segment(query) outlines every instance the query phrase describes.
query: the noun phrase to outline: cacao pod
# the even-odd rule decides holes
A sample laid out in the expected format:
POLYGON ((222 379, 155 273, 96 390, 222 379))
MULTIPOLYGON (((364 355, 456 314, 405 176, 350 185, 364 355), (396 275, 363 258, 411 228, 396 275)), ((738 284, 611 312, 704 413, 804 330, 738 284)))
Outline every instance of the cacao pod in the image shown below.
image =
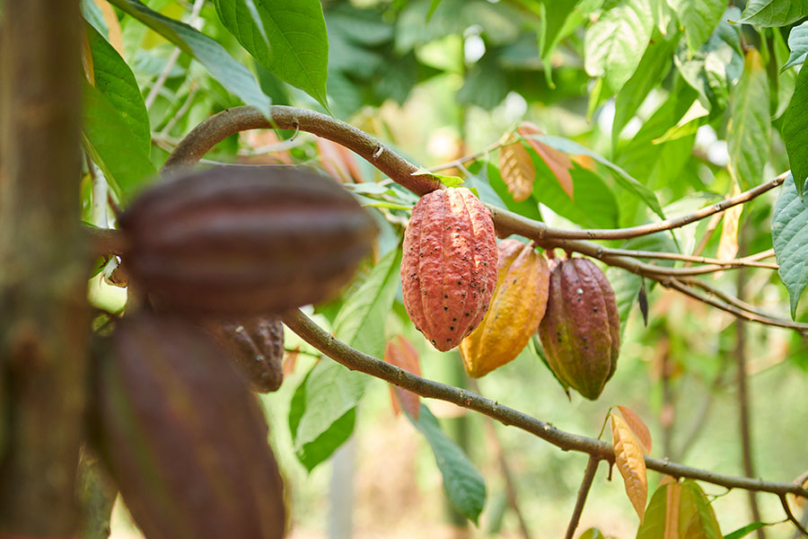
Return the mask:
POLYGON ((416 328, 423 333, 437 350, 446 351, 452 349, 480 323, 488 307, 496 281, 497 246, 493 223, 488 209, 466 188, 449 188, 435 191, 423 196, 414 208, 404 238, 401 272, 403 299, 407 311, 416 328))
POLYGON ((307 171, 262 167, 221 167, 187 175, 155 186, 136 199, 119 221, 128 243, 123 256, 132 279, 163 310, 236 317, 281 312, 307 304, 320 302, 329 298, 351 280, 361 259, 370 253, 377 231, 373 218, 353 197, 332 180, 307 171))
POLYGON ((539 334, 549 367, 562 383, 576 390, 589 400, 596 400, 601 393, 606 383, 614 374, 619 353, 620 337, 620 324, 614 292, 602 271, 590 259, 574 258, 557 262, 551 273, 547 309, 539 327, 539 334))
POLYGON ((163 315, 142 314, 119 321, 111 340, 111 354, 98 360, 91 411, 90 439, 118 487, 135 521, 148 539, 215 538, 241 537, 275 539, 284 537, 285 517, 283 482, 267 439, 267 428, 255 396, 212 338, 201 329, 184 320, 163 315))
POLYGON ((478 378, 511 361, 517 357, 537 330, 546 309, 550 271, 545 257, 537 252, 532 244, 526 245, 516 240, 508 239, 499 243, 498 248, 499 257, 498 262, 497 284, 492 297, 490 307, 479 327, 461 342, 460 350, 468 376, 478 378))
POLYGON ((277 391, 283 382, 284 334, 282 322, 276 317, 253 317, 242 321, 230 320, 222 321, 218 320, 205 322, 205 327, 216 339, 222 347, 236 363, 249 382, 253 390, 263 393, 277 391))

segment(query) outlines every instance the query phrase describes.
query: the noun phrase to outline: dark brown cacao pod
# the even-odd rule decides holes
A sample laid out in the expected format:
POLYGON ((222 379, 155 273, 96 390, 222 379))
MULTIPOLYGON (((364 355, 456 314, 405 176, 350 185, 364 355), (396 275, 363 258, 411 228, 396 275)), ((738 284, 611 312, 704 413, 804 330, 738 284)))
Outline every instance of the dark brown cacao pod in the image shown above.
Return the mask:
POLYGON ((373 218, 353 197, 332 180, 304 170, 259 167, 221 167, 187 175, 155 186, 140 196, 120 218, 120 226, 127 236, 128 246, 122 254, 132 279, 163 310, 236 317, 280 312, 328 299, 351 280, 361 259, 370 253, 377 231, 373 218))
POLYGON ((200 328, 178 318, 143 314, 119 322, 112 337, 111 354, 98 360, 90 425, 91 441, 116 483, 135 521, 149 539, 244 538, 279 539, 286 533, 283 482, 267 439, 268 430, 253 393, 212 338, 200 328))
POLYGON ((549 366, 561 383, 573 388, 591 401, 598 398, 607 382, 615 372, 620 346, 620 324, 614 292, 602 271, 590 260, 581 257, 559 261, 551 272, 547 308, 539 328, 539 334, 549 366))
POLYGON ((204 325, 235 362, 250 383, 253 390, 264 393, 276 391, 280 388, 283 380, 284 334, 282 322, 276 317, 255 317, 241 320, 209 321, 204 325))

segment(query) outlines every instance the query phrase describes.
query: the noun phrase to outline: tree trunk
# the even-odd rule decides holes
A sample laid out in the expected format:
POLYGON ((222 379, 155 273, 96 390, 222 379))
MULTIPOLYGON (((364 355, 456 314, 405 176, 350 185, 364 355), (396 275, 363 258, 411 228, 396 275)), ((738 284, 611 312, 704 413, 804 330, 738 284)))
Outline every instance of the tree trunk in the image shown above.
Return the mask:
POLYGON ((0 375, 3 387, 3 415, 0 422, 6 441, 0 460, 0 532, 23 535, 62 536, 74 533, 76 526, 75 480, 86 395, 86 343, 89 330, 89 311, 86 300, 87 257, 79 235, 80 125, 80 24, 78 0, 4 0, 0 46, 0 375))

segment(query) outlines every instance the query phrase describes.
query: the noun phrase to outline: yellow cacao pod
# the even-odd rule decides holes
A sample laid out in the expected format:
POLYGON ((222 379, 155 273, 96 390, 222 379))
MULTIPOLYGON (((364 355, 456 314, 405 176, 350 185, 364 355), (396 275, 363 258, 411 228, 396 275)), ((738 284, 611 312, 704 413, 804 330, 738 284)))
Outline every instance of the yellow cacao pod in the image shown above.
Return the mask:
POLYGON ((546 309, 550 271, 545 257, 537 252, 532 245, 526 245, 516 240, 503 240, 498 246, 498 278, 488 312, 477 329, 461 342, 460 349, 466 371, 470 377, 478 378, 515 359, 524 348, 537 329, 546 309))

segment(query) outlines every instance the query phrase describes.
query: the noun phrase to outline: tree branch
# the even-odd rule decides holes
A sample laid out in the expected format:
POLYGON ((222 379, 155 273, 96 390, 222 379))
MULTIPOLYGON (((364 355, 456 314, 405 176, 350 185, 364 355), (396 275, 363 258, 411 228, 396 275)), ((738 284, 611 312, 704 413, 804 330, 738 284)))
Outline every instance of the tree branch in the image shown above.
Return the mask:
POLYGON ((580 521, 580 518, 590 489, 599 464, 600 460, 594 456, 590 456, 578 494, 575 507, 569 524, 566 532, 565 539, 573 539, 574 533, 580 521))
POLYGON ((793 514, 791 510, 786 497, 785 494, 780 494, 779 496, 781 503, 789 521, 796 527, 803 536, 808 537, 808 531, 793 514))
MULTIPOLYGON (((282 322, 305 341, 332 359, 352 370, 359 371, 381 379, 424 397, 447 401, 490 417, 507 426, 513 426, 530 433, 564 450, 586 453, 600 460, 614 462, 614 453, 612 445, 598 440, 566 432, 519 411, 473 393, 414 375, 404 370, 355 350, 326 332, 299 310, 285 314, 282 322)), ((808 490, 793 483, 779 483, 750 478, 727 476, 660 459, 645 457, 646 468, 678 478, 684 477, 703 481, 730 489, 735 488, 780 494, 788 493, 808 498, 808 490)))

